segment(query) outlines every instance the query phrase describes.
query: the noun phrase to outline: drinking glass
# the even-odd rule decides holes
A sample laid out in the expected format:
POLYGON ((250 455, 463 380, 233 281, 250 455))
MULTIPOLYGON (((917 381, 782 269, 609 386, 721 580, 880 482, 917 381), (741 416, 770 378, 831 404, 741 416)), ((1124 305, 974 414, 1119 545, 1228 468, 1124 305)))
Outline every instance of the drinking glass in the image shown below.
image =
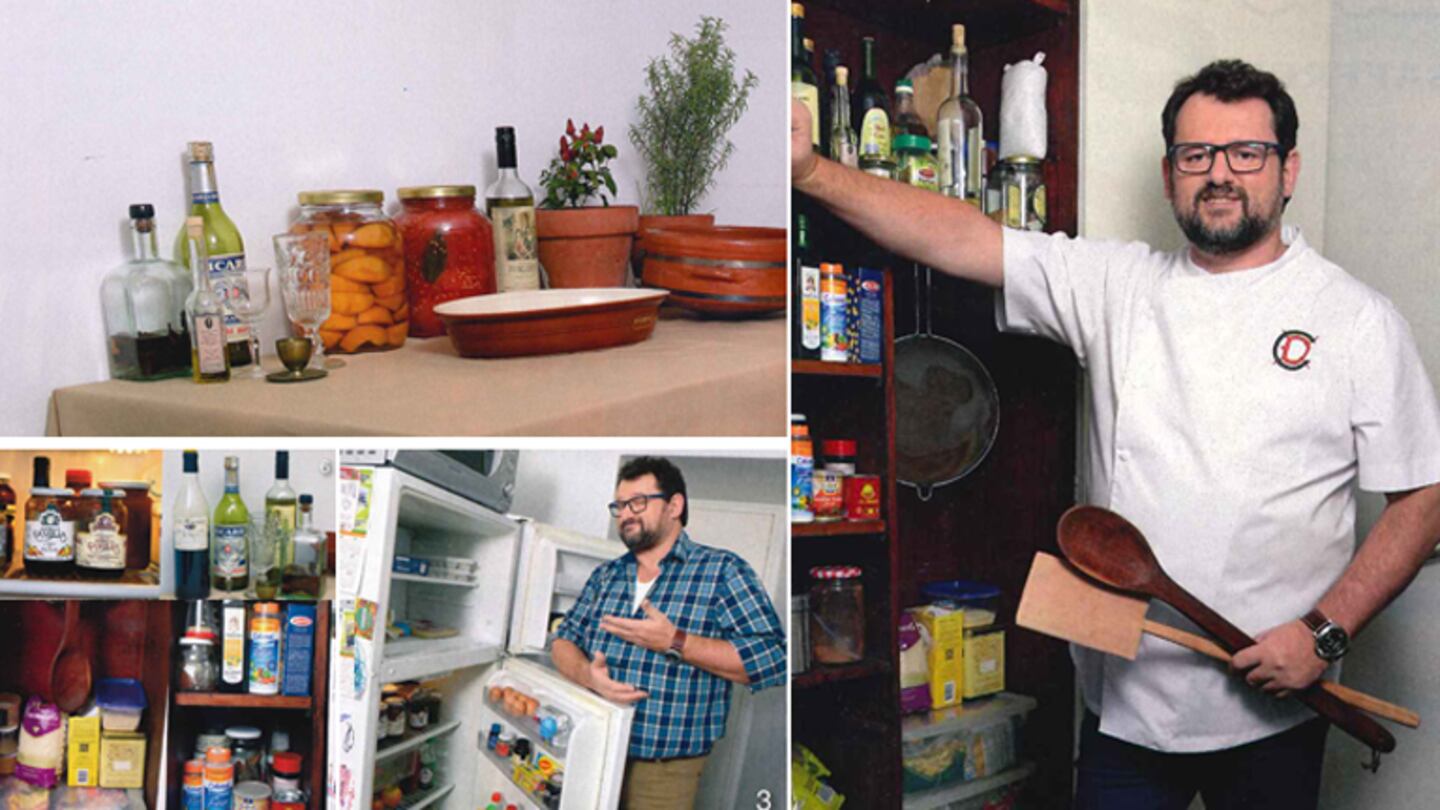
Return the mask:
POLYGON ((243 271, 235 274, 235 284, 232 295, 226 299, 226 305, 247 325, 251 359, 250 370, 246 376, 263 377, 265 373, 260 364, 260 344, 257 323, 270 304, 269 285, 272 269, 268 267, 248 267, 243 271))
POLYGON ((329 239, 323 230, 301 234, 282 234, 273 237, 277 263, 280 270, 280 287, 287 315, 313 344, 311 366, 315 368, 333 368, 343 366, 344 362, 332 358, 326 359, 317 328, 329 317, 331 310, 329 239))

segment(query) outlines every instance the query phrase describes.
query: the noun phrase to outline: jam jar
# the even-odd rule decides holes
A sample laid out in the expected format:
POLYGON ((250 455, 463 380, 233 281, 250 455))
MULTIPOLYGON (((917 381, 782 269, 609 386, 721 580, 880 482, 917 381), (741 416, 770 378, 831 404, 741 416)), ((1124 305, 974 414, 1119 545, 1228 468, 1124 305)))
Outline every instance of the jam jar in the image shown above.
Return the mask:
POLYGON ((809 593, 809 626, 811 661, 823 664, 845 664, 859 662, 864 657, 865 605, 861 581, 862 569, 855 566, 819 566, 809 570, 813 583, 809 593))
POLYGON ((459 298, 494 293, 497 288, 492 226, 490 222, 475 206, 476 188, 470 185, 441 185, 400 188, 397 193, 404 209, 396 218, 404 247, 404 263, 411 318, 409 334, 415 337, 441 336, 445 333, 444 325, 432 311, 436 304, 459 298))
POLYGON ((402 346, 408 334, 409 308, 406 294, 402 242, 398 228, 382 211, 383 192, 376 190, 302 191, 298 196, 301 208, 300 216, 290 229, 293 234, 319 230, 327 233, 331 257, 331 316, 319 326, 326 352, 354 353, 363 349, 384 350, 402 346))

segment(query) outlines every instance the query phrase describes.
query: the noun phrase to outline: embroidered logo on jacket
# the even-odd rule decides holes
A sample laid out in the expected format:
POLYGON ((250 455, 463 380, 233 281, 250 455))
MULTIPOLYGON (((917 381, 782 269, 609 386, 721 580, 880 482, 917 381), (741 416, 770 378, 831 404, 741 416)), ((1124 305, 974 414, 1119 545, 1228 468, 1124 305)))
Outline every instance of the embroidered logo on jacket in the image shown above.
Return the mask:
POLYGON ((1286 330, 1277 338, 1272 348, 1272 353, 1276 364, 1289 371, 1298 371, 1308 365, 1310 353, 1317 338, 1301 330, 1286 330))

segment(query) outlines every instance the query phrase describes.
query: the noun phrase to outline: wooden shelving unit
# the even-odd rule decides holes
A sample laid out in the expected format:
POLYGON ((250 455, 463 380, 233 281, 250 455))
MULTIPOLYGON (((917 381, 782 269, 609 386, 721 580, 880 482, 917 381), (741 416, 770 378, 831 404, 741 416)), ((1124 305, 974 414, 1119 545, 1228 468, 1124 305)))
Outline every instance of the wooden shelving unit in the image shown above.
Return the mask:
POLYGON ((792 524, 791 531, 793 537, 841 537, 861 535, 883 535, 887 532, 885 520, 874 520, 872 521, 847 521, 802 523, 792 524))
POLYGON ((884 367, 880 364, 851 364, 798 359, 792 361, 792 373, 807 375, 849 377, 858 377, 876 379, 882 378, 884 374, 884 367))
MULTIPOLYGON (((886 268, 886 357, 878 370, 843 370, 807 360, 792 365, 792 411, 806 415, 815 439, 854 438, 860 443, 860 471, 883 475, 884 519, 871 534, 814 525, 792 526, 795 594, 807 591, 811 565, 860 564, 867 603, 867 661, 854 668, 815 669, 793 679, 793 739, 812 748, 833 772, 830 783, 856 807, 901 807, 900 722, 894 630, 902 608, 924 603, 920 588, 929 581, 961 578, 992 582, 1004 591, 999 621, 1010 626, 1006 641, 1006 690, 1036 697, 1039 706, 1027 718, 1023 757, 1035 765, 1025 784, 1025 806, 1066 807, 1071 799, 1074 675, 1065 644, 1013 627, 1013 614, 1033 552, 1053 549, 1058 516, 1074 501, 1078 370, 1069 350, 1039 339, 999 335, 994 326, 994 291, 936 273, 929 299, 935 333, 966 346, 988 368, 1001 394, 1000 434, 985 461, 969 475, 921 501, 912 489, 895 485, 893 339, 917 330, 913 263, 879 248, 802 195, 794 195, 793 210, 808 215, 811 250, 819 260, 886 268)), ((1019 0, 1002 4, 981 0, 811 0, 806 3, 805 34, 816 42, 816 70, 826 49, 838 49, 856 84, 861 69, 861 36, 876 36, 878 80, 892 98, 894 83, 919 62, 948 53, 951 23, 966 24, 971 73, 970 90, 984 112, 985 139, 998 141, 1000 86, 1004 65, 1045 52, 1049 145, 1044 171, 1050 231, 1075 234, 1077 220, 1079 4, 1070 0, 1019 0)))
POLYGON ((174 697, 175 705, 185 707, 237 708, 254 709, 292 709, 307 710, 312 707, 313 701, 311 697, 258 695, 221 693, 197 693, 177 692, 174 697))

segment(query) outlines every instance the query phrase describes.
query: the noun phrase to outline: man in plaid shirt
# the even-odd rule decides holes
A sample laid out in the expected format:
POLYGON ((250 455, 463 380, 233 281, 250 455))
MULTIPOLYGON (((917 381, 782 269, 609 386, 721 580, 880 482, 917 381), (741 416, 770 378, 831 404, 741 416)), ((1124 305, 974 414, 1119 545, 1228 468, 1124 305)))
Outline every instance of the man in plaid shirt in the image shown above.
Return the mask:
POLYGON ((689 518, 685 482, 679 468, 664 458, 638 457, 620 469, 614 501, 608 505, 629 552, 597 569, 558 629, 552 652, 554 663, 569 679, 614 702, 636 705, 621 803, 626 810, 692 808, 707 755, 725 730, 732 682, 747 685, 754 691, 783 684, 786 671, 785 638, 777 613, 752 568, 735 553, 694 543, 683 529, 689 518))

